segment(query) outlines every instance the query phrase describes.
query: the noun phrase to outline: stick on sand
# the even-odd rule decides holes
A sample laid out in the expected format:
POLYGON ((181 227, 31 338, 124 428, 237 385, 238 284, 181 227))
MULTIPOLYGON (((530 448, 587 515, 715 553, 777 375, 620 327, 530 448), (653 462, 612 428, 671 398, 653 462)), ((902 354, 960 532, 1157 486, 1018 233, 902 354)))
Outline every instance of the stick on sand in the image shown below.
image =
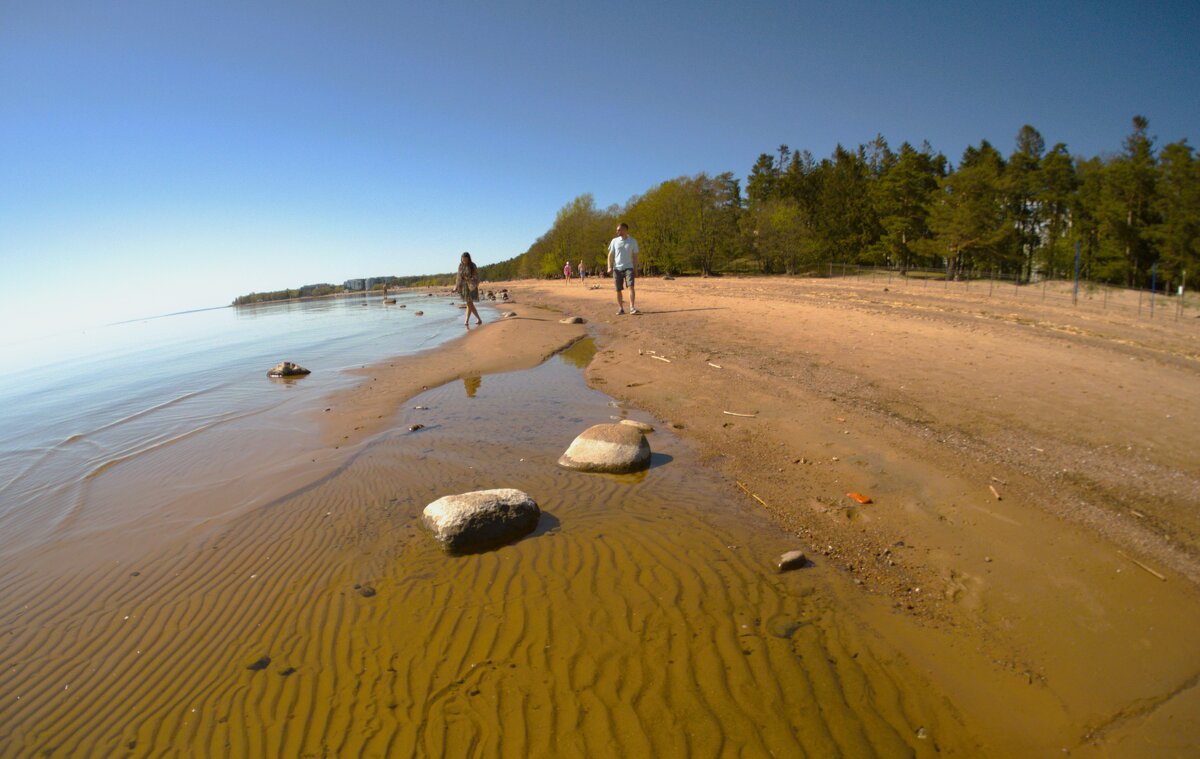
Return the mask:
POLYGON ((1166 577, 1148 566, 1119 550, 1116 552, 1150 574, 1163 581, 1166 581, 1166 577))

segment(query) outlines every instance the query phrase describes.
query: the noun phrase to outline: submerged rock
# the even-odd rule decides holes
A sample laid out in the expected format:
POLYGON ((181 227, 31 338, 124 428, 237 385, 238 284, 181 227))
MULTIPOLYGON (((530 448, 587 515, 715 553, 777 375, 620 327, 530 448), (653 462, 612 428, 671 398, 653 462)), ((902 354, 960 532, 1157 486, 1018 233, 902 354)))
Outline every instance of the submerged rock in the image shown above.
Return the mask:
POLYGON ((311 373, 309 370, 289 361, 283 361, 267 372, 267 377, 290 377, 307 375, 311 373))
POLYGON ((575 439, 558 461, 559 465, 572 470, 605 473, 628 473, 648 468, 651 456, 650 446, 642 432, 634 427, 622 424, 598 424, 587 429, 575 439))
POLYGON ((541 512, 536 502, 524 492, 509 488, 468 492, 463 494, 444 496, 426 506, 423 513, 423 521, 446 552, 466 553, 484 550, 512 542, 530 533, 536 528, 541 512))
POLYGON ((807 559, 803 551, 798 550, 794 550, 785 553, 778 557, 776 561, 778 569, 782 571, 786 571, 803 567, 807 563, 807 559))

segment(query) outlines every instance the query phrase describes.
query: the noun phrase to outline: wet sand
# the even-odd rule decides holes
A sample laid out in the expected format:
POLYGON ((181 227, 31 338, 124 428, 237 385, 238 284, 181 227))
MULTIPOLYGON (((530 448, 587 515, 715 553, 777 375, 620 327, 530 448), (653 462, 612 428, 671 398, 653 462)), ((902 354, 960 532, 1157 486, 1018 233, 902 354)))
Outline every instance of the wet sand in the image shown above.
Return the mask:
MULTIPOLYGON (((139 559, 58 571, 7 566, 0 575, 1 753, 8 755, 664 756, 873 755, 1181 755, 1196 737, 1195 594, 1179 573, 1161 582, 1113 551, 1094 531, 1021 494, 1021 478, 1003 468, 1004 501, 973 497, 980 461, 933 446, 921 451, 850 398, 797 397, 787 383, 758 387, 777 370, 771 339, 729 323, 617 322, 607 316, 611 292, 569 292, 517 287, 521 319, 490 324, 443 350, 370 368, 363 384, 309 409, 325 463, 271 483, 281 494, 204 532, 167 536, 135 552, 139 559), (423 505, 448 492, 515 486, 536 496, 546 513, 534 536, 497 551, 458 559, 443 556, 418 526, 423 505), (651 420, 654 467, 644 475, 608 478, 558 470, 553 462, 578 431, 616 415, 651 420), (772 571, 773 556, 795 546, 810 550, 814 566, 784 575, 772 571), (581 311, 594 323, 581 328, 558 324, 559 313, 528 306, 537 301, 581 311), (871 493, 877 504, 858 508, 837 495, 852 487, 871 493), (572 343, 566 359, 515 372, 572 343), (752 344, 764 366, 739 366, 752 344), (587 390, 579 371, 586 364, 588 382, 622 401, 587 390), (680 344, 702 336, 716 351, 680 344), (577 342, 590 327, 599 342, 577 342)), ((693 294, 680 294, 675 318, 695 319, 693 294)))
MULTIPOLYGON (((1135 305, 1085 293, 1078 308, 1071 307, 1068 292, 1043 301, 1040 288, 998 291, 893 280, 648 279, 639 285, 641 316, 617 317, 610 283, 591 290, 558 282, 511 284, 518 297, 591 318, 604 349, 587 372, 590 384, 678 425, 708 465, 747 487, 741 498, 805 540, 861 590, 927 631, 939 630, 972 651, 992 676, 966 680, 948 668, 931 632, 893 636, 909 656, 944 674, 940 684, 965 711, 979 717, 985 692, 1003 671, 1053 700, 1062 712, 1049 719, 1068 735, 1063 748, 1109 756, 1184 755, 1200 742, 1200 654, 1192 633, 1200 619, 1200 392, 1200 330, 1193 315, 1177 322, 1167 308, 1153 321, 1135 305), (865 492, 874 503, 862 506, 846 496, 865 492)), ((1029 731, 1031 744, 1046 749, 1053 741, 1029 731)))

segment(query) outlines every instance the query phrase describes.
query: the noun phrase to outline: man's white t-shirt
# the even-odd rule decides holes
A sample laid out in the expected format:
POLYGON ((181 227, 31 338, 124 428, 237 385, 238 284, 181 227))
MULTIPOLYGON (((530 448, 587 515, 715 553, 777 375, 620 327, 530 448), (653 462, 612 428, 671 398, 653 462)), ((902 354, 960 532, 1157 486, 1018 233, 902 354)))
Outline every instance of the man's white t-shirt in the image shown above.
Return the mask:
POLYGON ((634 265, 634 258, 639 252, 638 243, 631 235, 624 238, 617 236, 612 239, 609 246, 609 251, 613 256, 613 268, 617 270, 632 269, 634 265))

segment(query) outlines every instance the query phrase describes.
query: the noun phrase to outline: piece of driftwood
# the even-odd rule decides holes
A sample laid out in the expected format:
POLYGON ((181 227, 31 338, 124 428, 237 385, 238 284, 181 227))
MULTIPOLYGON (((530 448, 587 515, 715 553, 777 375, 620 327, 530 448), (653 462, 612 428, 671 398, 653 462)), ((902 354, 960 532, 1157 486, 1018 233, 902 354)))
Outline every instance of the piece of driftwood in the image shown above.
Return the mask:
POLYGON ((722 369, 723 367, 719 365, 715 364, 711 362, 707 362, 709 366, 719 369, 722 369))
POLYGON ((654 359, 655 359, 669 363, 671 363, 672 362, 668 359, 664 357, 656 355, 651 355, 650 357, 654 359))
POLYGON ((1003 500, 1000 494, 993 485, 988 485, 989 489, 996 499, 997 500, 1003 500))
POLYGON ((739 481, 734 480, 737 486, 765 507, 769 508, 765 501, 752 492, 743 484, 739 481))
POLYGON ((1154 576, 1162 581, 1166 581, 1166 577, 1143 563, 1129 556, 1118 549, 1117 553, 1141 568, 1145 571, 1154 576))
POLYGON ((727 411, 723 411, 723 414, 732 416, 736 417, 753 418, 757 416, 757 414, 749 414, 739 413, 727 411))

